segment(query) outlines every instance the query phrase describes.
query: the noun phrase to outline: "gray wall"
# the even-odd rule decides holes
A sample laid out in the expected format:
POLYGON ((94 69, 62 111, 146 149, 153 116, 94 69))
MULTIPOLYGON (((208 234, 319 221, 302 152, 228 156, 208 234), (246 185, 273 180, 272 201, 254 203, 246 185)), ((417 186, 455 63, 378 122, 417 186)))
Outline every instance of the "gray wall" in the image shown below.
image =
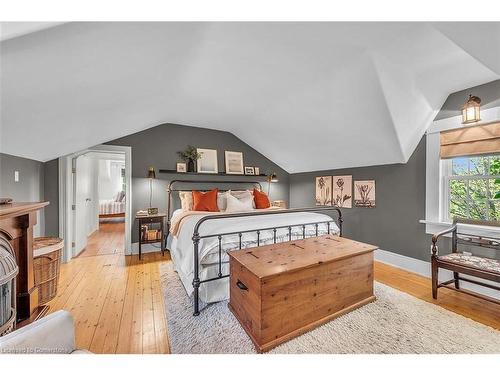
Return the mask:
POLYGON ((486 109, 500 106, 500 80, 496 80, 488 83, 470 88, 450 94, 437 115, 435 120, 457 116, 462 114, 460 110, 470 94, 477 96, 481 98, 481 109, 486 109))
MULTIPOLYGON (((251 147, 229 132, 172 124, 164 124, 106 143, 111 145, 132 146, 132 212, 147 208, 149 204, 149 182, 146 176, 148 168, 152 166, 156 169, 157 179, 153 186, 153 206, 158 208, 162 211, 166 211, 167 194, 166 189, 169 181, 173 179, 207 179, 220 181, 235 180, 260 180, 264 189, 267 190, 267 184, 264 177, 238 176, 182 175, 164 174, 158 173, 159 169, 176 169, 176 163, 181 161, 177 155, 177 151, 183 151, 188 144, 201 148, 216 149, 218 154, 218 168, 220 172, 225 170, 224 155, 225 150, 243 152, 245 166, 259 166, 261 173, 267 174, 273 172, 278 173, 279 183, 273 183, 271 189, 271 200, 282 199, 289 201, 289 174, 251 147)), ((133 223, 132 242, 138 241, 137 230, 137 223, 133 223)), ((209 189, 213 186, 205 186, 209 189)))
POLYGON ((59 208, 59 187, 58 183, 59 179, 58 170, 58 159, 55 159, 48 162, 44 163, 44 200, 51 203, 44 209, 45 213, 45 236, 59 236, 59 222, 58 218, 59 208))
MULTIPOLYGON (((18 202, 23 202, 44 201, 44 166, 42 162, 0 153, 0 197, 8 197, 18 202), (19 181, 15 183, 14 176, 14 171, 19 171, 19 181)), ((43 235, 45 231, 44 209, 39 212, 37 226, 35 230, 35 235, 43 235)))
POLYGON ((361 208, 343 209, 344 223, 344 235, 353 239, 377 245, 382 249, 422 260, 429 260, 430 244, 429 236, 425 235, 425 226, 418 221, 425 218, 425 136, 420 142, 407 164, 398 164, 344 169, 295 174, 290 174, 290 192, 291 206, 296 207, 311 206, 315 204, 315 176, 334 175, 353 175, 353 180, 372 179, 376 180, 376 207, 371 209, 361 208))

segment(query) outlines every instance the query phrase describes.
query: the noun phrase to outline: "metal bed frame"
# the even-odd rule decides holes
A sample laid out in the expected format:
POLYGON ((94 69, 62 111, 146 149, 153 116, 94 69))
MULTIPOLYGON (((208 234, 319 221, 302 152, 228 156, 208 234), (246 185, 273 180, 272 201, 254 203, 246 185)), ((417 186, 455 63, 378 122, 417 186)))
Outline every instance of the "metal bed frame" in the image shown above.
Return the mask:
MULTIPOLYGON (((220 219, 270 215, 304 212, 312 212, 335 211, 337 214, 337 223, 339 230, 339 235, 342 236, 342 226, 343 220, 341 210, 336 207, 311 207, 309 208, 289 209, 261 212, 249 212, 209 215, 202 217, 195 225, 192 238, 194 247, 194 275, 192 283, 194 289, 193 296, 194 300, 193 304, 194 310, 193 315, 197 317, 200 313, 199 302, 199 289, 201 284, 229 277, 231 275, 222 273, 222 237, 230 235, 239 235, 239 246, 233 250, 242 249, 242 237, 244 233, 256 232, 257 236, 257 246, 260 246, 260 232, 273 230, 273 243, 277 244, 277 230, 288 228, 288 240, 292 241, 292 228, 298 227, 302 227, 302 238, 306 238, 306 226, 314 226, 315 230, 315 236, 319 236, 319 224, 327 224, 327 233, 330 234, 330 223, 335 222, 335 219, 298 224, 270 227, 266 227, 257 229, 200 235, 200 227, 207 221, 220 219), (199 279, 199 246, 200 240, 207 238, 218 238, 218 276, 203 280, 199 279)), ((230 185, 234 184, 243 185, 252 185, 262 190, 261 182, 255 181, 246 181, 180 180, 172 180, 169 184, 167 191, 168 192, 167 209, 167 232, 165 242, 168 237, 171 225, 172 205, 172 193, 187 190, 174 188, 175 184, 217 184, 230 185)), ((219 191, 226 191, 231 189, 225 189, 219 191)))

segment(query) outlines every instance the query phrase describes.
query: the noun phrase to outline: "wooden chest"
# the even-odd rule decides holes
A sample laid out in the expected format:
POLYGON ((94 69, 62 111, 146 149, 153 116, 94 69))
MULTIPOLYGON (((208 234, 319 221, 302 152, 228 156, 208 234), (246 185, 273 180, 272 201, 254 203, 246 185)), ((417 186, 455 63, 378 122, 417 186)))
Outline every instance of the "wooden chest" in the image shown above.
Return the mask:
POLYGON ((346 313, 375 300, 373 292, 373 252, 377 247, 332 235, 323 236, 230 252, 230 298, 229 307, 252 340, 259 352, 267 351, 278 345, 318 326, 342 314, 346 313))

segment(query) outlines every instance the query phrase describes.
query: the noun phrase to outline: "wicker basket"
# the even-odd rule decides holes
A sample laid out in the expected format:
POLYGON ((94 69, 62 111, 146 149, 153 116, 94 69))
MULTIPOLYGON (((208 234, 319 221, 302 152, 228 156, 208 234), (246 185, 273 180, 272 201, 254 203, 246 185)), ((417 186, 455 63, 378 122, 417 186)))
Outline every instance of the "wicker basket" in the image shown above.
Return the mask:
POLYGON ((50 301, 56 296, 60 270, 60 260, 62 255, 63 245, 63 240, 56 237, 39 237, 34 239, 33 249, 34 261, 34 278, 35 286, 38 287, 39 295, 39 305, 43 305, 50 301))

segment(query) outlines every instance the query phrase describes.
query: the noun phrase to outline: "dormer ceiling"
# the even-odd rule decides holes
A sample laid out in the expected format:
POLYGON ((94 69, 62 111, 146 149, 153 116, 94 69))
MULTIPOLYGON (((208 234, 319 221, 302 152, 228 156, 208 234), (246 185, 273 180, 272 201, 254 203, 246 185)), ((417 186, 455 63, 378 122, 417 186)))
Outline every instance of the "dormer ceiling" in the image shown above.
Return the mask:
POLYGON ((157 23, 68 23, 1 42, 1 152, 45 161, 163 123, 174 123, 229 131, 291 173, 318 170, 406 162, 450 93, 498 79, 500 75, 500 23, 157 23))

